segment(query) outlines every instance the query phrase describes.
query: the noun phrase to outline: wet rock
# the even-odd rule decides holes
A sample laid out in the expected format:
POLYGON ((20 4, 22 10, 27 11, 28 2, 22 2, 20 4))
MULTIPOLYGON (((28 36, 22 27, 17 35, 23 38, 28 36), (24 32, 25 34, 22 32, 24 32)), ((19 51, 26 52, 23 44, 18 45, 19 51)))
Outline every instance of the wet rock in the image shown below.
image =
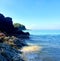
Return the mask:
POLYGON ((0 44, 0 59, 2 56, 2 60, 0 61, 24 61, 21 56, 21 52, 13 48, 7 44, 1 43, 0 44), (3 60, 4 59, 6 60, 3 60))
POLYGON ((22 48, 23 46, 27 46, 26 42, 21 39, 16 38, 14 41, 14 43, 18 48, 22 48))
POLYGON ((5 57, 0 54, 0 61, 7 61, 5 57))

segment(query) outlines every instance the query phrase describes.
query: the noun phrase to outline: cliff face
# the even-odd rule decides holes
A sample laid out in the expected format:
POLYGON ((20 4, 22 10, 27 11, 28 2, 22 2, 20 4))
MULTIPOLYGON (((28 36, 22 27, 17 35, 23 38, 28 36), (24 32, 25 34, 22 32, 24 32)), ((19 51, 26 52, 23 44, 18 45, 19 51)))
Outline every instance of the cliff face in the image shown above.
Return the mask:
POLYGON ((7 33, 7 35, 13 36, 17 36, 15 37, 20 36, 21 38, 25 38, 23 37, 28 38, 29 37, 29 33, 26 33, 21 30, 24 28, 26 28, 22 25, 20 26, 16 28, 17 27, 14 27, 13 23, 12 18, 8 17, 3 16, 5 15, 0 14, 0 31, 7 33))
POLYGON ((0 16, 0 29, 1 31, 5 31, 7 33, 11 33, 14 29, 12 18, 8 17, 4 17, 1 13, 0 16))
POLYGON ((28 37, 27 38, 29 37, 29 33, 27 33, 29 32, 25 33, 21 30, 17 29, 13 26, 13 23, 12 18, 8 17, 3 16, 5 15, 0 14, 0 61, 24 61, 21 55, 22 55, 23 52, 19 51, 19 49, 20 49, 24 46, 28 46, 23 39, 24 38, 28 37))
POLYGON ((22 55, 23 52, 19 51, 19 48, 20 50, 23 46, 27 46, 27 44, 23 41, 21 39, 17 38, 14 36, 6 36, 4 33, 0 32, 0 61, 24 61, 21 55, 22 55))

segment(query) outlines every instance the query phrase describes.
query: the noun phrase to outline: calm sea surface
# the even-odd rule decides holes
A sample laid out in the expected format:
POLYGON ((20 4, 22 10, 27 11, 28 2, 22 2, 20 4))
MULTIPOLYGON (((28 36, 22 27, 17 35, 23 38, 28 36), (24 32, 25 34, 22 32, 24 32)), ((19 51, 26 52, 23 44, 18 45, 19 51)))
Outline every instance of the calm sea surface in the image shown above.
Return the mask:
POLYGON ((60 31, 58 30, 28 30, 29 33, 30 31, 30 39, 26 40, 27 43, 31 45, 35 45, 42 46, 42 50, 38 52, 37 50, 37 52, 39 53, 33 54, 29 57, 33 56, 35 58, 30 59, 32 60, 29 59, 28 61, 60 61, 60 31), (37 56, 35 56, 35 55, 36 55, 37 56))

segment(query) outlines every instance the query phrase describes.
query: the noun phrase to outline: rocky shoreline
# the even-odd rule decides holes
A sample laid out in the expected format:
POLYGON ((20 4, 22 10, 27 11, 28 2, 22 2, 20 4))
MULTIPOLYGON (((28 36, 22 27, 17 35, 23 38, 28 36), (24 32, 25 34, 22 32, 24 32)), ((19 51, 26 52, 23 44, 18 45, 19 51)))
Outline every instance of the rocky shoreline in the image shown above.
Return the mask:
POLYGON ((29 38, 29 34, 27 31, 26 33, 21 30, 19 30, 15 28, 14 29, 12 18, 8 17, 3 16, 5 15, 0 14, 0 61, 25 61, 22 56, 22 55, 23 52, 18 50, 21 50, 22 47, 27 46, 28 46, 24 39, 29 38))

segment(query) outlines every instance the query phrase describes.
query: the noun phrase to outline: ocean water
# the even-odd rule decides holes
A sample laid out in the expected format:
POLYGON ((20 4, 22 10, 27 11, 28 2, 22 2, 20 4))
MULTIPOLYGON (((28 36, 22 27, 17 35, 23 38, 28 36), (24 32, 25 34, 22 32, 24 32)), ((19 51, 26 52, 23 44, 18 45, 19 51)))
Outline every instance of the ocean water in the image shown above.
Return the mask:
POLYGON ((31 45, 35 45, 42 46, 42 49, 39 51, 35 52, 32 54, 27 54, 30 55, 26 57, 29 58, 30 56, 30 59, 27 61, 60 61, 60 31, 58 30, 28 30, 30 33, 30 38, 26 40, 27 43, 31 45), (34 58, 31 58, 32 56, 34 58))

